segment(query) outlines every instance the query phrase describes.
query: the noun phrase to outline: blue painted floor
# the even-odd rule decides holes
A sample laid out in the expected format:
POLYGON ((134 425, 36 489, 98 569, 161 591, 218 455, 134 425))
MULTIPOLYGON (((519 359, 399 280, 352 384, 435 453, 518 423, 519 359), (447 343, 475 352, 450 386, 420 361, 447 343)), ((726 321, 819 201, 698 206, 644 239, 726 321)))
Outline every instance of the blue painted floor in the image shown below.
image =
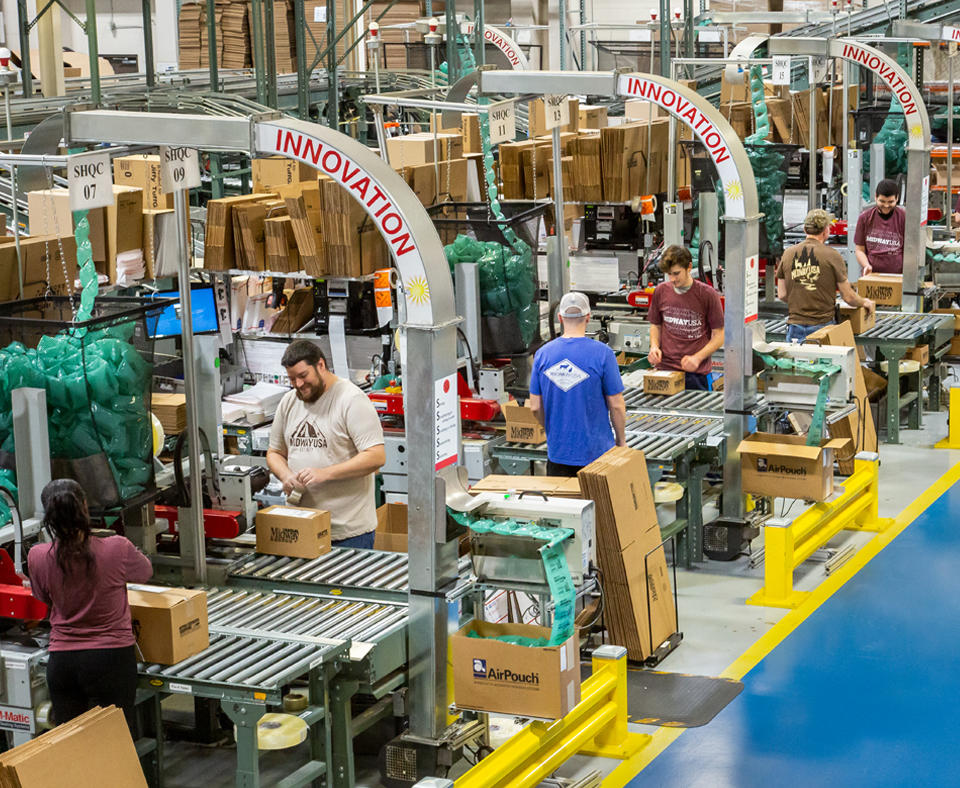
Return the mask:
POLYGON ((707 726, 688 730, 628 785, 633 786, 777 786, 960 786, 960 558, 960 482, 941 497, 808 618, 744 678, 745 690, 707 726))

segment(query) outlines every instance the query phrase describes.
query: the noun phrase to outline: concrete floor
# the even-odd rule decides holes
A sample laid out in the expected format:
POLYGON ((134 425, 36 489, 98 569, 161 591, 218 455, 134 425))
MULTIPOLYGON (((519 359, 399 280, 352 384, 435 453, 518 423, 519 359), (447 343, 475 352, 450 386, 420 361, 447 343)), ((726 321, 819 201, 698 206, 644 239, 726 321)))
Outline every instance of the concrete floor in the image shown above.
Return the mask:
MULTIPOLYGON (((680 630, 685 634, 681 646, 661 663, 660 670, 705 675, 718 675, 787 613, 783 609, 748 606, 744 601, 762 586, 762 567, 751 569, 746 557, 730 562, 708 561, 690 571, 678 570, 678 599, 680 630)), ((902 446, 881 445, 880 488, 880 516, 895 517, 923 491, 960 460, 960 451, 933 450, 933 445, 946 435, 946 413, 925 413, 922 431, 901 431, 902 446)), ((185 743, 173 743, 167 747, 166 788, 192 788, 201 784, 208 788, 227 788, 233 785, 234 749, 225 747, 204 748, 185 743)), ((262 754, 262 785, 269 785, 307 759, 305 745, 291 750, 262 754)), ((574 757, 558 773, 565 777, 581 777, 593 771, 610 772, 616 762, 574 757)), ((809 561, 795 573, 795 586, 802 591, 816 587, 825 577, 823 564, 809 561)), ((357 787, 374 788, 380 785, 374 759, 358 758, 357 787)), ((864 544, 872 535, 846 532, 830 542, 830 548, 864 544)), ((517 727, 512 719, 495 719, 495 738, 506 738, 517 727)), ((633 730, 652 733, 656 728, 630 724, 633 730)), ((762 535, 755 543, 755 549, 762 541, 762 535)), ((799 506, 792 513, 799 514, 799 506)))

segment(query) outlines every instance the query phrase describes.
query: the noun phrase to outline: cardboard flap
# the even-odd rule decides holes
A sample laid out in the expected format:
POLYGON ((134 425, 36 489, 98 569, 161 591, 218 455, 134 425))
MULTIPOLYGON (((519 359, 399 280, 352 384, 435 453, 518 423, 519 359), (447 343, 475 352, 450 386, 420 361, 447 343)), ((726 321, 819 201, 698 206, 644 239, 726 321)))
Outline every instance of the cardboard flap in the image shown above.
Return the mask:
POLYGON ((823 446, 808 446, 803 443, 796 444, 777 441, 772 439, 759 439, 755 440, 745 439, 738 445, 738 452, 742 454, 769 454, 777 456, 784 456, 815 460, 820 456, 823 446))
POLYGON ((851 441, 849 438, 834 438, 821 445, 823 449, 833 449, 839 451, 840 449, 847 448, 851 441))

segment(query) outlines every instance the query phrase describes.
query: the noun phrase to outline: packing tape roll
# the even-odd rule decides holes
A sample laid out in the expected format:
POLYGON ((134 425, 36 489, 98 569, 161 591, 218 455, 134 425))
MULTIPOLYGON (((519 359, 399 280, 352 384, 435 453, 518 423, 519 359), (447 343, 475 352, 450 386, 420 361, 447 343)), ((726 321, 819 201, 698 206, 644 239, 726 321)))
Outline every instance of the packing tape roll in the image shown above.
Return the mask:
MULTIPOLYGON (((920 370, 921 365, 918 361, 910 359, 904 359, 899 361, 899 370, 900 374, 906 374, 915 373, 920 370)), ((881 371, 885 374, 887 374, 889 370, 889 361, 884 361, 880 363, 881 371)))
POLYGON ((679 501, 683 496, 684 491, 683 486, 675 482, 657 482, 654 487, 654 500, 655 504, 661 504, 679 501))
POLYGON ((297 712, 306 709, 308 702, 308 698, 306 694, 299 692, 290 692, 283 697, 283 708, 285 712, 297 712))
MULTIPOLYGON (((277 713, 267 713, 262 716, 257 724, 258 750, 279 750, 294 747, 306 740, 308 729, 307 723, 299 717, 291 714, 277 713)), ((235 725, 234 732, 236 738, 237 730, 235 725)))
POLYGON ((155 414, 151 413, 152 433, 152 438, 153 456, 157 457, 163 449, 165 440, 165 434, 161 422, 155 414))

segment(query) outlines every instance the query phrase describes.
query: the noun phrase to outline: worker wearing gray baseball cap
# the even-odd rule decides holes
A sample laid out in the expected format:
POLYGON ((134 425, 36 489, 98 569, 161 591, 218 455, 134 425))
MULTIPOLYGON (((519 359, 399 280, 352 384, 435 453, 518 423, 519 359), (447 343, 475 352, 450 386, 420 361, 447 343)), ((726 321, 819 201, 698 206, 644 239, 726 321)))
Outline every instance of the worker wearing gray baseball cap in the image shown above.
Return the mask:
POLYGON ((536 352, 531 376, 529 405, 547 433, 548 475, 571 476, 616 445, 625 446, 626 409, 622 393, 624 388, 614 353, 608 346, 585 335, 590 313, 590 302, 583 293, 573 292, 564 295, 557 310, 563 327, 563 334, 544 345, 536 352))

